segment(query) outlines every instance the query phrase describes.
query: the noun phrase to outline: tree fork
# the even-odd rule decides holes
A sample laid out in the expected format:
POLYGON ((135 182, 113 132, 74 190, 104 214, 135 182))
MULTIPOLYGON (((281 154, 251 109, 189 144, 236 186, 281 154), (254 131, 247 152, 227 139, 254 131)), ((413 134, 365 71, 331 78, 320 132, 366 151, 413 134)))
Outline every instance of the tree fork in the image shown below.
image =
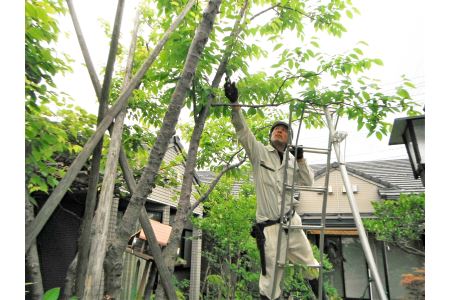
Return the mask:
MULTIPOLYGON (((112 246, 110 259, 118 260, 114 257, 122 254, 126 246, 127 241, 132 232, 134 224, 142 209, 147 196, 151 193, 154 180, 159 170, 163 158, 168 146, 169 141, 175 132, 175 127, 177 123, 181 109, 184 105, 185 96, 190 86, 201 55, 212 30, 213 24, 222 0, 213 0, 209 2, 203 14, 203 18, 200 25, 197 29, 193 40, 189 49, 188 53, 181 77, 177 84, 168 109, 164 118, 162 126, 150 154, 149 160, 139 181, 136 191, 133 195, 123 217, 122 222, 117 232, 117 236, 112 246)), ((109 275, 120 277, 121 270, 116 270, 116 274, 109 275)))
MULTIPOLYGON (((90 236, 97 196, 97 188, 99 179, 100 163, 102 155, 103 139, 101 138, 94 150, 91 165, 88 188, 85 205, 85 211, 78 245, 79 249, 79 257, 77 265, 76 290, 76 294, 80 297, 83 293, 85 276, 87 268, 87 262, 89 258, 89 252, 91 241, 90 236)), ((108 102, 112 77, 117 51, 123 12, 124 8, 124 0, 119 0, 117 6, 113 30, 104 79, 99 99, 99 107, 98 111, 97 124, 101 122, 108 108, 108 102)), ((82 45, 83 37, 72 2, 72 0, 67 1, 75 29, 79 37, 80 46, 82 45)), ((91 75, 91 80, 95 80, 95 82, 99 82, 95 73, 91 75)), ((85 58, 89 57, 88 51, 82 51, 85 58)), ((99 90, 94 87, 95 91, 99 90)))
POLYGON ((113 119, 122 109, 127 104, 132 92, 139 84, 143 77, 158 55, 167 41, 170 35, 181 22, 189 11, 196 0, 191 0, 182 12, 166 32, 163 37, 158 43, 155 48, 146 60, 137 73, 132 79, 114 105, 109 109, 104 118, 98 126, 95 132, 89 139, 81 151, 69 167, 65 175, 51 194, 33 222, 26 228, 26 240, 25 251, 27 251, 32 243, 56 208, 77 175, 108 127, 112 123, 113 119))
MULTIPOLYGON (((151 251, 163 282, 163 286, 169 299, 176 299, 175 289, 172 283, 170 275, 164 263, 162 256, 161 250, 158 244, 144 207, 143 207, 139 216, 139 220, 149 243, 150 251, 151 251)), ((105 265, 106 287, 106 293, 114 298, 119 298, 118 292, 121 286, 120 277, 122 265, 122 258, 121 254, 113 255, 112 254, 115 249, 110 248, 107 253, 110 259, 106 258, 104 265, 105 265), (116 276, 112 276, 114 269, 116 276)), ((127 186, 131 194, 135 194, 137 186, 128 163, 125 152, 121 151, 119 155, 119 160, 127 186)))

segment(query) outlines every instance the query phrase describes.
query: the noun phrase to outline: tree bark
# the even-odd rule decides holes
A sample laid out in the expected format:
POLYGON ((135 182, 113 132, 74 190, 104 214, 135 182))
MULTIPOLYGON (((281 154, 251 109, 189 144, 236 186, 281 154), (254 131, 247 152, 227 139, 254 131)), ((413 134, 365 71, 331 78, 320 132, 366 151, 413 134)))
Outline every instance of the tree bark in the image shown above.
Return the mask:
POLYGON ((32 243, 56 208, 77 175, 108 127, 112 123, 113 119, 127 104, 132 92, 139 84, 143 77, 158 55, 167 41, 171 34, 184 18, 194 3, 195 1, 191 0, 186 6, 183 11, 165 33, 163 37, 158 43, 153 51, 127 86, 114 105, 110 108, 101 122, 97 127, 96 131, 89 139, 81 151, 68 169, 65 175, 51 194, 35 219, 26 229, 25 251, 27 251, 32 243))
MULTIPOLYGON (((43 288, 42 277, 40 269, 40 264, 36 242, 33 242, 31 246, 26 254, 26 266, 28 271, 31 278, 32 284, 30 285, 31 289, 31 297, 33 300, 37 300, 41 299, 44 292, 43 288)), ((26 225, 32 222, 34 218, 34 212, 33 205, 31 202, 31 197, 28 191, 25 187, 25 223, 26 225)))
POLYGON ((61 296, 61 300, 71 299, 70 298, 73 294, 74 290, 73 292, 74 285, 76 278, 76 271, 78 259, 78 252, 75 256, 75 257, 69 266, 66 276, 65 282, 64 291, 63 295, 61 296))
MULTIPOLYGON (((164 118, 162 126, 150 154, 149 160, 139 181, 136 192, 132 196, 117 233, 117 237, 113 243, 109 256, 112 260, 117 261, 119 256, 121 256, 126 246, 127 241, 132 232, 134 224, 142 209, 147 197, 151 192, 155 177, 158 173, 163 158, 167 149, 169 141, 175 133, 175 127, 177 123, 181 109, 184 105, 185 96, 189 88, 199 60, 207 41, 213 26, 214 20, 222 0, 211 0, 208 5, 203 15, 202 21, 196 32, 192 43, 190 47, 180 80, 178 82, 174 92, 167 112, 164 118)), ((120 277, 119 272, 112 276, 120 277)))
MULTIPOLYGON (((169 299, 176 299, 175 289, 171 280, 170 274, 165 265, 162 256, 161 250, 158 244, 144 207, 143 207, 139 217, 139 220, 142 226, 148 241, 150 249, 154 258, 154 261, 161 275, 163 282, 163 286, 169 299)), ((122 261, 122 256, 120 253, 113 255, 115 249, 111 247, 108 251, 106 261, 105 259, 106 294, 114 299, 118 299, 120 291, 121 285, 122 261)), ((133 195, 136 192, 137 186, 133 176, 124 152, 120 151, 119 159, 125 180, 129 190, 133 195)))
MULTIPOLYGON (((80 281, 80 286, 84 286, 84 299, 90 299, 103 293, 100 289, 103 269, 103 263, 106 251, 108 236, 108 232, 112 206, 112 201, 116 176, 118 157, 120 152, 122 137, 124 120, 126 115, 126 108, 125 106, 116 118, 112 132, 111 139, 106 165, 104 178, 98 206, 95 218, 92 239, 96 242, 91 244, 91 248, 85 276, 85 281, 80 281)), ((139 10, 137 10, 128 58, 124 81, 124 87, 127 85, 131 78, 132 67, 134 58, 134 54, 136 47, 137 33, 139 22, 139 10)), ((103 87, 102 92, 102 98, 108 99, 109 95, 103 87)), ((106 79, 102 87, 107 86, 109 91, 109 84, 106 79)), ((119 33, 115 29, 113 35, 119 33)))
MULTIPOLYGON (((214 94, 209 94, 207 102, 200 112, 198 117, 196 120, 194 130, 190 141, 183 178, 180 197, 175 218, 170 237, 169 242, 163 252, 164 256, 165 262, 171 272, 173 272, 177 254, 177 249, 181 240, 182 231, 185 223, 186 223, 190 206, 190 198, 192 191, 192 186, 197 159, 197 155, 199 144, 211 103, 214 98, 214 94)), ((215 76, 212 83, 212 88, 217 88, 225 71, 228 60, 232 52, 232 43, 227 46, 215 76)), ((238 17, 231 33, 231 38, 235 39, 239 32, 239 26, 242 18, 247 7, 248 2, 246 1, 241 9, 238 17)))
MULTIPOLYGON (((96 204, 97 193, 97 189, 99 178, 101 155, 103 144, 102 137, 94 149, 91 165, 88 188, 85 205, 85 210, 78 246, 79 257, 77 267, 76 290, 76 295, 80 297, 83 293, 85 277, 87 268, 91 238, 91 233, 92 221, 96 204)), ((101 122, 108 108, 108 102, 112 76, 118 47, 118 43, 122 18, 124 7, 124 0, 119 0, 117 6, 115 19, 106 69, 103 84, 100 92, 97 125, 101 122)), ((78 22, 73 5, 71 0, 67 1, 77 35, 79 36, 80 46, 82 46, 83 36, 80 28, 78 22)), ((91 74, 91 80, 98 82, 96 73, 91 74)), ((82 51, 85 58, 89 58, 87 51, 82 51)), ((96 91, 98 90, 94 87, 96 91)))

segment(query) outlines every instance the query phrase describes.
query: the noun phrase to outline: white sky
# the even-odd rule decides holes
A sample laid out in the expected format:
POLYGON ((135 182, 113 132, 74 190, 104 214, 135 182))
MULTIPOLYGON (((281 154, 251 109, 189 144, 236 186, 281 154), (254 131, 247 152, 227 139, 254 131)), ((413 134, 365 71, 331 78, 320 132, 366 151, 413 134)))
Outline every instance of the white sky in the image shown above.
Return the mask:
MULTIPOLYGON (((345 20, 345 26, 348 31, 342 38, 332 38, 324 34, 316 33, 320 38, 319 42, 322 51, 330 54, 343 52, 352 49, 358 41, 363 40, 370 45, 362 49, 368 57, 381 58, 384 63, 384 67, 373 67, 370 75, 383 81, 384 91, 392 91, 399 82, 403 73, 416 84, 417 88, 412 94, 416 101, 423 103, 425 98, 424 55, 423 41, 424 37, 423 20, 420 1, 416 0, 391 0, 369 1, 355 0, 354 4, 360 11, 362 15, 354 15, 353 19, 345 20)), ((116 2, 101 0, 93 2, 89 1, 76 1, 74 4, 92 59, 96 65, 97 73, 106 64, 109 40, 104 34, 102 28, 99 24, 99 18, 106 20, 113 26, 116 2)), ((58 79, 57 86, 72 96, 78 104, 90 112, 96 114, 98 108, 93 89, 82 58, 70 18, 68 15, 60 21, 60 29, 70 35, 68 39, 61 38, 59 50, 67 53, 77 61, 73 65, 74 73, 58 79)), ((338 130, 349 132, 347 140, 346 153, 346 161, 353 161, 401 158, 408 158, 403 145, 393 146, 388 146, 389 136, 380 141, 373 136, 366 139, 367 131, 357 132, 354 124, 341 119, 338 130)), ((302 130, 300 144, 313 147, 326 147, 328 134, 327 129, 321 130, 302 130)), ((122 23, 121 40, 124 44, 128 44, 134 13, 134 8, 137 0, 127 2, 122 23)), ((310 163, 322 163, 323 157, 309 157, 310 163)), ((181 115, 187 117, 186 113, 181 115)))

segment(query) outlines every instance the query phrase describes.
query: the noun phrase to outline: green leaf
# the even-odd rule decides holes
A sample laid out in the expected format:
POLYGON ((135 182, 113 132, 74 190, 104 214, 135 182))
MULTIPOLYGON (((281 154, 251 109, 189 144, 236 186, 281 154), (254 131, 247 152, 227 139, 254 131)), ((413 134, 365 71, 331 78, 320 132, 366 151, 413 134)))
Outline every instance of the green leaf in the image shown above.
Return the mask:
POLYGON ((358 125, 357 129, 358 131, 361 130, 364 125, 364 122, 362 121, 363 120, 358 118, 358 125))
POLYGON ((404 82, 405 85, 412 88, 416 88, 416 87, 413 83, 409 82, 404 82))
POLYGON ((354 48, 354 50, 353 48, 354 52, 359 53, 357 54, 363 55, 363 51, 362 50, 358 48, 354 48))
POLYGON ((403 98, 407 99, 411 99, 410 95, 409 95, 408 91, 404 90, 406 89, 399 88, 397 91, 397 95, 398 95, 403 98))
POLYGON ((347 10, 346 13, 347 15, 350 19, 353 18, 353 15, 351 11, 349 10, 347 10))
POLYGON ((366 100, 370 100, 370 96, 369 93, 365 92, 367 91, 362 91, 363 96, 366 100))
POLYGON ((377 139, 381 141, 382 139, 382 133, 380 132, 376 132, 376 137, 379 138, 377 139))
POLYGON ((58 299, 60 292, 60 288, 54 288, 49 290, 44 294, 42 299, 45 300, 58 300, 58 299))
POLYGON ((374 59, 373 62, 378 65, 382 66, 383 65, 383 61, 380 59, 374 59))
POLYGON ((274 48, 273 51, 275 51, 283 46, 283 44, 282 43, 278 43, 274 48))

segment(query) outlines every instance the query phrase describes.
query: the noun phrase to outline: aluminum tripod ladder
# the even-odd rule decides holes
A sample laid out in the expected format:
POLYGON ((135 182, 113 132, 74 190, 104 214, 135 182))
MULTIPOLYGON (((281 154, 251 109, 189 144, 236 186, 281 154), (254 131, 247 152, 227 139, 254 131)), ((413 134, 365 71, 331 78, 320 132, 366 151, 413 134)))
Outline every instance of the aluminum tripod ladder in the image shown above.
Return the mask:
MULTIPOLYGON (((287 170, 288 166, 287 159, 289 155, 289 150, 291 146, 297 146, 304 113, 304 108, 301 115, 295 144, 290 144, 287 146, 284 154, 285 166, 283 178, 283 186, 280 216, 284 216, 286 189, 291 189, 290 209, 294 209, 293 204, 294 192, 308 191, 319 192, 323 192, 322 213, 321 222, 319 226, 305 225, 291 225, 291 220, 285 225, 279 227, 277 244, 276 267, 281 267, 284 269, 287 265, 287 252, 285 255, 285 261, 280 261, 282 231, 286 229, 290 232, 290 229, 313 230, 320 230, 319 249, 320 253, 319 264, 319 275, 318 298, 323 300, 323 260, 324 238, 329 179, 331 154, 331 147, 333 146, 335 151, 344 185, 347 191, 351 191, 351 185, 345 165, 342 161, 340 154, 340 143, 342 139, 336 131, 331 114, 327 106, 323 109, 329 131, 328 147, 325 149, 303 147, 304 153, 314 153, 327 154, 327 159, 325 181, 324 187, 307 187, 294 185, 295 180, 292 177, 292 184, 288 184, 287 179, 287 170)), ((363 225, 358 208, 353 193, 347 193, 348 198, 363 249, 373 280, 375 281, 379 296, 383 300, 387 300, 386 294, 383 287, 363 225)), ((273 299, 275 294, 278 272, 275 272, 271 297, 273 299)), ((292 107, 289 116, 289 126, 291 129, 292 119, 292 107)), ((283 278, 285 273, 284 271, 280 284, 281 292, 283 289, 283 278)), ((287 234, 286 251, 289 247, 289 234, 287 234)), ((288 141, 292 141, 291 132, 289 129, 288 137, 288 141)), ((297 164, 294 164, 294 177, 295 177, 297 164)))

